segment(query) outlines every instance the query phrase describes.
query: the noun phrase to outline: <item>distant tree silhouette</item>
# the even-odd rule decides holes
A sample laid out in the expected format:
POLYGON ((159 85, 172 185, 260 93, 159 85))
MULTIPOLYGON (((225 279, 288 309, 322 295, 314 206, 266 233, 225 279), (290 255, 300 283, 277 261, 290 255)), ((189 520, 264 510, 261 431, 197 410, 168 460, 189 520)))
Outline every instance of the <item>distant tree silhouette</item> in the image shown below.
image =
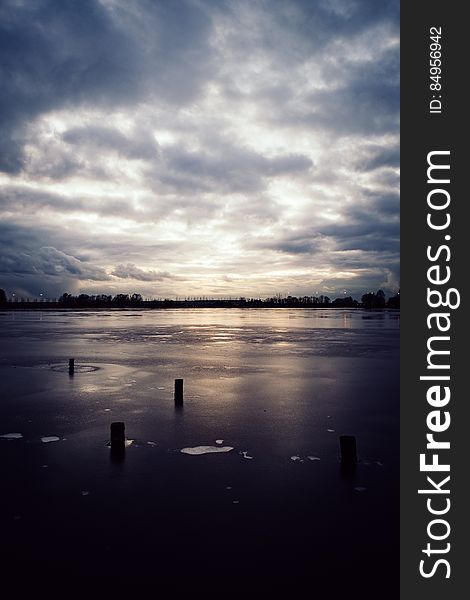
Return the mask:
POLYGON ((340 307, 349 308, 355 308, 357 307, 359 303, 350 296, 346 296, 348 297, 340 298, 342 297, 334 299, 331 304, 333 307, 337 307, 342 308, 340 307))
POLYGON ((385 297, 385 293, 380 289, 375 293, 371 292, 363 295, 361 299, 364 308, 385 308, 386 304, 385 297))
POLYGON ((7 299, 5 291, 2 289, 0 289, 0 306, 6 305, 7 303, 7 299))
POLYGON ((386 304, 387 308, 395 309, 399 309, 400 307, 400 293, 398 290, 398 293, 393 296, 389 298, 386 304))
POLYGON ((130 303, 130 298, 128 294, 117 294, 112 300, 112 304, 116 306, 123 307, 130 303))
POLYGON ((383 290, 379 289, 376 294, 376 308, 384 308, 386 303, 385 296, 385 292, 384 294, 383 290))
MULTIPOLYGON (((212 299, 207 297, 179 298, 175 300, 168 298, 162 299, 144 300, 141 294, 137 293, 130 294, 118 294, 114 296, 102 294, 94 295, 82 294, 74 296, 67 292, 62 294, 58 302, 60 306, 71 308, 113 308, 140 307, 144 308, 199 307, 270 307, 295 308, 299 307, 306 308, 356 308, 361 307, 369 309, 400 308, 400 301, 399 292, 387 300, 384 291, 380 289, 375 293, 370 292, 363 295, 360 303, 351 296, 337 298, 332 301, 328 296, 282 296, 278 293, 273 297, 263 299, 242 297, 236 298, 224 298, 212 299)), ((7 302, 3 291, 3 303, 7 302)), ((0 291, 0 304, 2 299, 1 290, 0 291)))

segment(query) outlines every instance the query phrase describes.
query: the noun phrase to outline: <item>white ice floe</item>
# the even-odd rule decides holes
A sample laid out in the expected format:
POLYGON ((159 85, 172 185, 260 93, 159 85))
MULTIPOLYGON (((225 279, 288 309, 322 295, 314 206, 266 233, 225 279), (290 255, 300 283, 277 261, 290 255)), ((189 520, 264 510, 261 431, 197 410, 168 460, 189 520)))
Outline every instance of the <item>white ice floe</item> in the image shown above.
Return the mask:
POLYGON ((23 435, 20 433, 8 433, 0 435, 0 438, 7 439, 18 439, 23 438, 23 435))
POLYGON ((56 436, 45 436, 40 438, 43 443, 55 442, 60 441, 60 438, 56 436))
POLYGON ((216 442, 216 444, 221 445, 223 444, 224 440, 222 439, 217 439, 216 442))
POLYGON ((307 460, 308 459, 311 461, 320 461, 321 459, 319 457, 315 456, 307 456, 307 460))
POLYGON ((333 429, 329 429, 331 428, 327 429, 327 431, 331 433, 336 431, 333 429))
POLYGON ((152 441, 147 441, 147 445, 152 446, 150 447, 154 447, 158 444, 156 442, 152 441))
POLYGON ((228 446, 198 446, 194 447, 188 447, 181 449, 181 453, 192 455, 201 455, 211 453, 223 453, 228 452, 233 450, 235 448, 228 446))
POLYGON ((303 461, 299 455, 295 455, 290 457, 290 459, 293 461, 298 461, 303 462, 303 461))
POLYGON ((250 456, 247 451, 243 451, 239 453, 244 457, 242 458, 249 459, 253 459, 253 456, 250 456))
POLYGON ((134 442, 135 440, 130 439, 126 439, 125 442, 125 446, 126 448, 131 446, 134 442))

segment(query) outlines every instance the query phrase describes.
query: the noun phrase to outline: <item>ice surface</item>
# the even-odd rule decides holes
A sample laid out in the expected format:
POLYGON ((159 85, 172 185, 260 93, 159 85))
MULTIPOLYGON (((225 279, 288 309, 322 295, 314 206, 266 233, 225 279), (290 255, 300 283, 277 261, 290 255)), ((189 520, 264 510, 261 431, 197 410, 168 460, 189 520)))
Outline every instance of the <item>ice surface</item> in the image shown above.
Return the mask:
MULTIPOLYGON (((258 559, 273 559, 277 565, 292 564, 291 577, 298 564, 289 556, 294 542, 313 531, 312 558, 330 563, 345 534, 354 537, 354 574, 367 564, 371 572, 387 562, 383 557, 396 542, 398 528, 395 502, 399 471, 399 322, 383 312, 370 320, 366 311, 306 310, 177 310, 159 311, 46 311, 27 314, 22 311, 0 311, 0 420, 4 434, 21 431, 26 440, 0 439, 2 474, 2 499, 8 503, 6 547, 20 557, 30 546, 33 561, 40 557, 35 551, 38 534, 46 532, 44 559, 52 565, 72 548, 80 566, 93 561, 100 572, 104 568, 98 559, 111 531, 119 524, 119 562, 143 560, 140 570, 152 576, 151 564, 163 564, 159 551, 173 564, 169 549, 201 542, 200 566, 221 543, 220 564, 223 568, 227 551, 235 574, 240 555, 262 573, 258 559), (360 456, 370 455, 371 468, 357 466, 357 480, 344 474, 337 461, 338 439, 327 428, 356 435, 360 456), (128 448, 122 461, 105 447, 111 421, 122 421, 141 448, 128 448), (176 411, 172 391, 175 378, 185 378, 185 409, 176 411), (74 356, 77 364, 100 366, 99 370, 68 377, 68 358, 74 356), (271 542, 267 555, 246 542, 250 532, 271 542), (25 529, 16 541, 18 525, 12 515, 24 512, 25 529), (180 452, 200 456, 208 451, 228 455, 185 460, 180 452), (41 437, 55 432, 62 443, 40 444, 41 437), (89 522, 92 539, 80 525, 89 522), (49 365, 62 365, 58 373, 49 365), (387 468, 373 464, 378 458, 387 468), (333 552, 326 560, 325 547, 333 552)), ((334 570, 352 572, 350 553, 334 570)))
POLYGON ((20 433, 6 433, 8 434, 4 434, 0 435, 0 438, 7 439, 19 439, 23 437, 24 436, 20 433))
POLYGON ((40 438, 43 443, 47 443, 60 441, 60 438, 56 436, 45 436, 40 438))

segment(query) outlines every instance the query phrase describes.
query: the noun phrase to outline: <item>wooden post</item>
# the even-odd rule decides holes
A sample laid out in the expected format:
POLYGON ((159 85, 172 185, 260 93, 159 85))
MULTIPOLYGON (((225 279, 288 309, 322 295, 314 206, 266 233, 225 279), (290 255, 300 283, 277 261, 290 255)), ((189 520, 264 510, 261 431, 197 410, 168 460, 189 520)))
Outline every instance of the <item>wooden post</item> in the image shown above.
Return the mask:
POLYGON ((125 426, 124 422, 112 422, 111 425, 111 431, 110 435, 111 441, 111 450, 114 451, 120 452, 124 451, 125 447, 125 426))
POLYGON ((357 455, 356 440, 355 436, 347 435, 343 435, 339 437, 340 441, 341 461, 342 465, 355 465, 357 462, 357 455))
POLYGON ((175 404, 179 406, 183 405, 184 398, 183 387, 183 379, 175 379, 175 404))
POLYGON ((74 374, 74 367, 75 369, 74 360, 75 360, 74 358, 70 358, 69 361, 69 374, 72 375, 74 374))

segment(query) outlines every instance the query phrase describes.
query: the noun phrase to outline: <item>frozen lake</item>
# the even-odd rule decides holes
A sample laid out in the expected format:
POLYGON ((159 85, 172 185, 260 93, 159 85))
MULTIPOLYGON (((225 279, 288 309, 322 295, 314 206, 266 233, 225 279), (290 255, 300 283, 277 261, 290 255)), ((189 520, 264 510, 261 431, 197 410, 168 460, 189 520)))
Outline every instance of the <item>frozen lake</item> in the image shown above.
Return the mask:
MULTIPOLYGON (((186 567, 200 578, 213 563, 221 579, 240 569, 260 584, 272 570, 272 581, 316 577, 318 586, 362 585, 362 598, 374 598, 373 583, 385 577, 398 580, 399 401, 399 314, 393 311, 281 309, 179 309, 161 311, 5 311, 0 313, 0 436, 0 458, 4 487, 2 521, 9 556, 44 567, 43 560, 62 561, 64 547, 91 578, 100 579, 101 565, 127 564, 130 579, 156 559, 170 573, 175 567, 170 557, 194 546, 200 549, 186 567), (343 473, 338 462, 338 435, 356 435, 360 460, 354 473, 343 473), (111 421, 125 421, 129 444, 123 461, 111 460, 107 445, 111 421), (173 399, 174 378, 185 378, 185 408, 176 410, 173 399), (68 358, 75 357, 76 373, 71 378, 67 370, 68 358), (339 571, 347 576, 344 582, 333 580, 339 571), (49 558, 37 559, 42 547, 49 558)), ((390 598, 397 598, 397 588, 391 584, 390 598)))

